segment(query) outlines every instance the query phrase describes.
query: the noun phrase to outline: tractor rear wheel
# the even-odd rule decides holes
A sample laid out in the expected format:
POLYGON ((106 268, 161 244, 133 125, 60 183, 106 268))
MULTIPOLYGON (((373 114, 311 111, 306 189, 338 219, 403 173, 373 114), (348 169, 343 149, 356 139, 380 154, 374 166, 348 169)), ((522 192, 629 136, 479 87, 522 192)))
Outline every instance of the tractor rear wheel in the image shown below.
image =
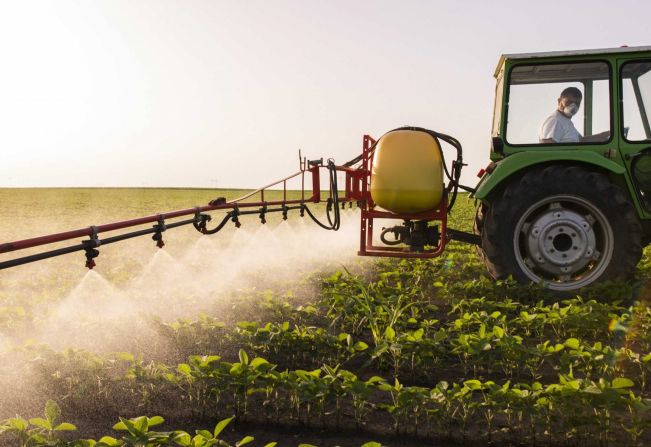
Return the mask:
POLYGON ((522 283, 531 282, 542 283, 546 288, 562 293, 576 290, 598 281, 609 279, 626 279, 632 275, 642 253, 642 229, 634 208, 624 191, 610 181, 606 175, 578 167, 551 166, 538 170, 530 171, 506 187, 501 195, 495 198, 488 207, 481 210, 481 233, 483 258, 491 275, 497 280, 510 276, 522 283))

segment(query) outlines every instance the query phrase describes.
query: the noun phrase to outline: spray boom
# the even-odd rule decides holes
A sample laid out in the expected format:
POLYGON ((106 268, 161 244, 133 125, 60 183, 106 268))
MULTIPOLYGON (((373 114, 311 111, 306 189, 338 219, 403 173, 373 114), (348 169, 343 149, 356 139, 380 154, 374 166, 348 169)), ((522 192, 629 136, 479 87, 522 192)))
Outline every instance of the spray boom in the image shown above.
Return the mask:
MULTIPOLYGON (((327 230, 338 230, 340 225, 340 209, 355 202, 361 209, 360 247, 358 254, 363 256, 424 257, 434 257, 442 253, 448 240, 453 238, 477 244, 473 236, 453 230, 447 231, 448 200, 451 192, 453 204, 458 184, 458 173, 462 164, 460 160, 461 146, 457 146, 458 154, 457 160, 452 164, 453 176, 448 175, 450 182, 442 191, 442 197, 435 205, 423 211, 388 211, 375 205, 374 195, 381 196, 380 192, 372 191, 372 176, 381 166, 374 164, 374 156, 379 141, 365 134, 362 154, 344 165, 336 165, 331 158, 325 164, 323 158, 316 160, 308 160, 299 153, 299 171, 291 175, 229 202, 224 198, 217 198, 206 205, 117 222, 0 244, 0 254, 53 244, 80 238, 88 238, 75 245, 45 251, 0 262, 0 270, 79 251, 85 252, 87 269, 94 268, 102 246, 149 234, 160 249, 165 245, 163 233, 174 228, 191 225, 199 232, 206 235, 216 234, 231 221, 236 227, 241 227, 240 216, 257 215, 261 223, 265 225, 267 213, 280 213, 285 221, 290 211, 298 210, 301 217, 306 214, 319 226, 327 230), (385 246, 374 246, 373 233, 374 221, 378 219, 401 219, 405 221, 404 225, 383 230, 380 238, 385 246), (300 199, 288 199, 287 181, 300 178, 301 184, 300 199), (326 222, 320 221, 311 210, 309 204, 326 203, 326 222), (265 194, 269 189, 282 185, 282 200, 265 200, 265 194), (322 196, 320 175, 323 170, 327 171, 329 182, 329 191, 327 197, 322 196), (148 225, 153 226, 116 235, 100 238, 105 233, 148 225), (209 213, 221 210, 228 210, 217 224, 211 227, 213 216, 209 213), (338 174, 345 174, 345 187, 340 192, 337 180, 338 174), (388 241, 385 236, 390 232, 395 235, 395 241, 388 241), (432 221, 440 223, 441 227, 427 225, 432 221)), ((424 132, 419 128, 403 128, 396 131, 407 129, 411 132, 424 132)), ((438 144, 437 135, 443 135, 434 133, 433 137, 438 144)))

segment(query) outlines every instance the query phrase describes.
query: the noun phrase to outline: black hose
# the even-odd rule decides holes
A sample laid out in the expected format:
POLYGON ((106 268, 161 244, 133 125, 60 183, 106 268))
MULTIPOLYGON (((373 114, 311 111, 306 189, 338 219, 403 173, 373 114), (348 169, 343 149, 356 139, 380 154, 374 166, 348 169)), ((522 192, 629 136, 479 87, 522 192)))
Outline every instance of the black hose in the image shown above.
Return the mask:
POLYGON ((326 215, 328 222, 328 226, 317 219, 308 207, 304 204, 303 208, 314 222, 322 228, 329 230, 337 231, 340 227, 341 220, 340 219, 340 213, 338 192, 337 171, 335 163, 333 159, 329 159, 327 165, 329 176, 329 184, 330 196, 328 199, 326 207, 326 215))

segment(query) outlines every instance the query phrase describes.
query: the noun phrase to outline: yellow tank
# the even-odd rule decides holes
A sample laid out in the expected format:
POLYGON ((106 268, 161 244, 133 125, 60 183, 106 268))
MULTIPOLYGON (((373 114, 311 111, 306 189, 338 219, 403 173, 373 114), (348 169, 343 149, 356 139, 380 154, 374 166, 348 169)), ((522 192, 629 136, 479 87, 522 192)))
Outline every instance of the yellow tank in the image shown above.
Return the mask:
POLYGON ((388 133, 381 138, 375 149, 371 173, 370 187, 372 200, 381 208, 396 213, 416 213, 428 211, 435 209, 442 199, 444 190, 441 152, 439 144, 433 137, 422 131, 399 130, 388 133))

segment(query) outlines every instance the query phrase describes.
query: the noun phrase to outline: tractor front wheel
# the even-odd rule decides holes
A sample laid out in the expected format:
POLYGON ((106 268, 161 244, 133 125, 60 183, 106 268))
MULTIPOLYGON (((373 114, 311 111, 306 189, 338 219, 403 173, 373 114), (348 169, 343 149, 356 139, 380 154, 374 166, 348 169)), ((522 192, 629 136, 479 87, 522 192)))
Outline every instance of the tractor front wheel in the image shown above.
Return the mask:
POLYGON ((531 171, 506 187, 501 195, 495 198, 483 213, 481 233, 483 258, 492 276, 498 280, 511 276, 520 282, 542 283, 546 288, 562 293, 576 290, 600 280, 613 279, 625 279, 631 276, 641 256, 641 226, 633 206, 625 193, 605 175, 578 167, 550 166, 543 169, 531 171))

